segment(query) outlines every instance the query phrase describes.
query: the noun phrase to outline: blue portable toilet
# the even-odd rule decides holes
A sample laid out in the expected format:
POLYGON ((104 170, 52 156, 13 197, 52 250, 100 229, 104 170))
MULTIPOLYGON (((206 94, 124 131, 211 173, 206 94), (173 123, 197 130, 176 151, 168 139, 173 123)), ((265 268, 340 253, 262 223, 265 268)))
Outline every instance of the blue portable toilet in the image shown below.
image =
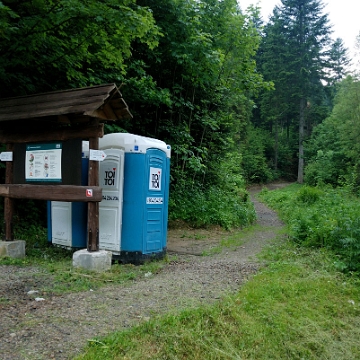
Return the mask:
MULTIPOLYGON (((106 135, 99 140, 99 148, 111 156, 116 149, 124 151, 123 190, 119 189, 119 196, 115 196, 115 201, 122 201, 122 219, 119 223, 121 227, 119 245, 116 250, 105 245, 101 238, 109 239, 113 231, 104 224, 104 213, 106 206, 104 199, 100 204, 99 248, 113 251, 113 258, 126 262, 138 263, 153 257, 162 257, 166 254, 170 171, 170 161, 171 147, 164 142, 159 140, 126 133, 114 133, 106 135)), ((104 171, 100 170, 100 184, 109 173, 104 173, 110 168, 106 164, 107 157, 103 164, 104 171)), ((103 189, 103 199, 105 195, 103 189)))
MULTIPOLYGON (((49 201, 47 203, 47 236, 48 242, 57 245, 71 249, 74 248, 87 248, 87 203, 83 202, 71 202, 49 201)), ((83 141, 82 144, 81 181, 81 185, 87 185, 88 181, 89 148, 89 141, 83 141)))

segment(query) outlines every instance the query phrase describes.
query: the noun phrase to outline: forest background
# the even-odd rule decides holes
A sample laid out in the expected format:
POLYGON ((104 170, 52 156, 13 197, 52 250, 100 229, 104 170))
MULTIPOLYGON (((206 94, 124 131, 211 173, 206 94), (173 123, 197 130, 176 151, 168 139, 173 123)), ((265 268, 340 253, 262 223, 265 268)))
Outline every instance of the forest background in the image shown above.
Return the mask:
MULTIPOLYGON (((172 146, 170 203, 169 208, 170 221, 185 221, 194 226, 219 225, 226 228, 242 226, 252 222, 255 216, 244 187, 250 183, 266 183, 280 178, 315 185, 346 186, 357 194, 360 186, 360 163, 358 159, 360 129, 359 86, 358 76, 346 72, 349 61, 342 39, 331 40, 331 28, 321 0, 282 0, 266 24, 261 20, 259 9, 253 6, 242 12, 236 0, 138 0, 34 0, 30 1, 2 0, 0 6, 0 98, 109 83, 117 83, 134 117, 127 122, 106 125, 106 132, 129 132, 160 139, 172 146)), ((45 224, 43 209, 38 203, 18 201, 18 229, 29 223, 45 224)))

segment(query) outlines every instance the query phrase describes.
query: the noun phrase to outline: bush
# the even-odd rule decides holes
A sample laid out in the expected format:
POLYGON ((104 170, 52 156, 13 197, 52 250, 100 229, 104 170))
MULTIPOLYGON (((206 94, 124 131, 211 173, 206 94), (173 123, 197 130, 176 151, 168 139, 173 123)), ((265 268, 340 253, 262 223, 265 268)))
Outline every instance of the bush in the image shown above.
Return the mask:
POLYGON ((271 168, 271 161, 268 159, 273 156, 266 156, 273 151, 273 141, 270 134, 267 131, 249 126, 247 129, 247 136, 246 140, 241 147, 242 159, 242 169, 244 177, 248 183, 266 183, 274 180, 276 173, 271 168))
POLYGON ((261 195, 270 205, 279 210, 281 217, 285 220, 288 225, 289 236, 294 241, 303 246, 320 247, 326 247, 334 251, 338 255, 338 260, 336 264, 339 269, 346 272, 352 271, 356 272, 360 272, 360 202, 358 198, 352 196, 343 189, 336 189, 326 188, 322 189, 305 186, 303 187, 291 187, 292 191, 283 192, 283 190, 278 190, 274 192, 262 192, 261 195))
POLYGON ((214 186, 208 189, 204 189, 199 186, 194 185, 190 187, 186 184, 179 184, 172 188, 169 205, 169 220, 182 220, 195 227, 204 227, 212 225, 219 225, 227 229, 246 226, 254 221, 256 216, 252 203, 248 201, 248 196, 244 189, 242 193, 233 191, 227 191, 214 186))
POLYGON ((319 200, 323 193, 322 191, 317 188, 312 187, 308 186, 304 186, 299 190, 297 195, 296 200, 301 203, 311 205, 315 203, 315 202, 319 200))
POLYGON ((346 173, 346 165, 345 160, 341 158, 341 155, 331 150, 324 153, 322 150, 319 150, 316 157, 309 162, 305 169, 305 174, 304 179, 307 184, 314 186, 325 184, 329 184, 333 186, 338 186, 346 173))
POLYGON ((218 225, 226 229, 246 226, 254 221, 256 216, 253 205, 249 200, 248 194, 245 188, 245 181, 240 172, 242 156, 236 151, 231 151, 221 158, 216 164, 216 173, 211 175, 212 181, 203 185, 195 179, 191 182, 185 175, 177 174, 176 182, 171 183, 169 207, 169 220, 181 220, 186 222, 195 227, 204 227, 212 225, 218 225))

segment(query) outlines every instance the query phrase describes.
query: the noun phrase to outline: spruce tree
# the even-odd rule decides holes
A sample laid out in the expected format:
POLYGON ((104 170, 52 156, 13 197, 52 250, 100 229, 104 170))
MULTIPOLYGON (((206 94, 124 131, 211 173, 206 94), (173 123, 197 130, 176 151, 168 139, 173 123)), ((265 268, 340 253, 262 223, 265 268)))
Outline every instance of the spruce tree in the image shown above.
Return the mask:
POLYGON ((267 95, 263 97, 262 109, 263 117, 278 115, 295 118, 298 129, 298 160, 297 181, 302 184, 304 176, 304 138, 310 133, 313 126, 326 116, 323 104, 325 96, 325 82, 329 83, 329 78, 339 79, 344 71, 344 65, 346 65, 346 56, 340 40, 333 42, 330 37, 331 29, 327 14, 324 13, 324 3, 320 0, 281 0, 281 4, 274 9, 273 15, 265 30, 261 68, 264 72, 266 81, 273 80, 276 89, 273 95, 267 95), (274 106, 269 113, 264 106, 267 102, 268 109, 274 106), (269 98, 273 101, 269 103, 269 98))

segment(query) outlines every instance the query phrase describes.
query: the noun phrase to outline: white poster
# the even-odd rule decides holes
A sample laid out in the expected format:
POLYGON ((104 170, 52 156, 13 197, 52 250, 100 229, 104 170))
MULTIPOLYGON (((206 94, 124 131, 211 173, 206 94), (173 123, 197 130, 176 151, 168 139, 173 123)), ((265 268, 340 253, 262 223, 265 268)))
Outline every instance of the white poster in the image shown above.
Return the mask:
POLYGON ((150 167, 149 186, 149 190, 157 191, 161 191, 161 181, 162 169, 160 168, 156 168, 150 167))
POLYGON ((55 182, 61 182, 62 178, 61 167, 62 145, 61 143, 50 143, 46 144, 30 144, 26 146, 25 171, 25 178, 27 182, 44 182, 48 181, 55 182))

